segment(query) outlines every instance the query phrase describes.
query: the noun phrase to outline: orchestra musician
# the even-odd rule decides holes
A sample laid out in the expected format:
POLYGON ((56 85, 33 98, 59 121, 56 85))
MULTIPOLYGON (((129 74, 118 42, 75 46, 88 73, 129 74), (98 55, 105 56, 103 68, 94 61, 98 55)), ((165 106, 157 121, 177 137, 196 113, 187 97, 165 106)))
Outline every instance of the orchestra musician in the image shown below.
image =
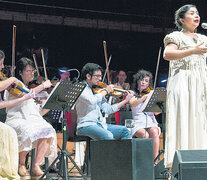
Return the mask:
MULTIPOLYGON (((32 176, 41 176, 43 173, 40 166, 42 161, 45 156, 48 156, 50 162, 56 158, 57 154, 57 142, 56 133, 52 126, 44 120, 41 114, 41 109, 39 105, 35 103, 34 99, 31 99, 7 108, 7 115, 6 124, 12 127, 16 132, 18 137, 19 145, 19 176, 27 176, 27 171, 25 165, 25 161, 27 153, 32 149, 36 147, 36 153, 35 160, 33 164, 31 172, 32 172, 32 176)), ((28 90, 28 85, 34 78, 34 63, 30 59, 23 57, 17 62, 16 73, 22 81, 23 88, 28 90)), ((51 86, 50 80, 48 80, 33 89, 36 95, 41 91, 51 86)), ((7 93, 7 100, 17 99, 18 97, 7 93)))
POLYGON ((125 90, 129 90, 130 88, 130 84, 126 82, 127 76, 125 71, 124 70, 120 70, 117 76, 118 81, 115 83, 115 86, 120 86, 125 90))
POLYGON ((103 123, 103 117, 102 112, 108 114, 113 113, 119 110, 119 108, 125 104, 131 99, 134 94, 132 91, 129 91, 126 99, 117 104, 111 105, 106 102, 105 96, 113 91, 114 85, 109 85, 104 88, 98 94, 94 94, 93 90, 93 86, 98 84, 102 79, 102 68, 98 64, 92 63, 86 63, 82 69, 81 74, 83 82, 87 85, 86 87, 78 99, 76 103, 77 117, 77 135, 83 136, 87 136, 95 140, 123 139, 127 139, 129 137, 129 133, 126 127, 118 125, 109 124, 103 123))
POLYGON ((154 159, 158 156, 159 150, 159 136, 161 132, 156 119, 153 112, 141 112, 139 111, 147 97, 149 92, 150 92, 153 83, 152 80, 153 77, 151 72, 144 70, 139 70, 134 76, 134 87, 135 95, 130 101, 133 119, 135 120, 135 126, 132 130, 132 137, 139 138, 151 138, 153 139, 153 143, 154 159))
MULTIPOLYGON (((129 90, 130 88, 130 84, 126 82, 126 80, 127 76, 125 71, 121 70, 120 70, 117 76, 117 82, 113 85, 118 86, 124 89, 125 90, 129 90)), ((122 96, 113 96, 112 100, 112 104, 117 103, 123 100, 125 98, 122 94, 122 96)))
POLYGON ((196 6, 190 4, 186 4, 178 9, 175 14, 175 24, 180 31, 175 31, 167 35, 164 40, 165 49, 163 55, 165 60, 169 61, 169 74, 167 88, 166 115, 166 130, 165 153, 164 158, 166 167, 171 167, 172 165, 174 154, 176 150, 184 150, 207 149, 207 143, 206 139, 207 135, 207 71, 206 67, 207 45, 207 37, 196 32, 200 22, 200 17, 196 6))
MULTIPOLYGON (((20 180, 20 178, 18 174, 18 142, 17 135, 14 129, 11 127, 1 122, 0 123, 0 137, 1 135, 0 142, 0 179, 20 180)), ((9 107, 34 97, 35 95, 33 91, 30 91, 29 93, 19 98, 11 100, 1 100, 0 103, 0 109, 2 108, 9 107)), ((11 77, 4 80, 0 81, 0 92, 1 92, 6 89, 10 86, 12 85, 16 86, 20 82, 15 77, 11 77)), ((4 52, 0 49, 0 73, 4 67, 4 62, 5 56, 4 52)))

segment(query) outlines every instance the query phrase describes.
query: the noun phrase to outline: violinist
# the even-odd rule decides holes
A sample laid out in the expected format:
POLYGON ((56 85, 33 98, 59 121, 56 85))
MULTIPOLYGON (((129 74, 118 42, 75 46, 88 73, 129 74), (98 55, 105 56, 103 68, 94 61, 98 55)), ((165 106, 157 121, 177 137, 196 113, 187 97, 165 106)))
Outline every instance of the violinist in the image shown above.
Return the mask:
MULTIPOLYGON (((18 142, 17 135, 14 129, 11 127, 5 124, 0 122, 0 137, 1 135, 0 142, 0 179, 11 179, 20 180, 20 178, 18 174, 18 142)), ((31 90, 31 92, 25 95, 20 98, 12 100, 8 100, 0 101, 0 109, 2 108, 9 107, 34 97, 34 94, 31 90)), ((12 77, 0 82, 0 92, 12 85, 16 86, 20 82, 14 77, 12 77)), ((0 49, 0 73, 4 67, 4 60, 5 56, 4 52, 0 49)), ((2 72, 1 75, 3 75, 2 72)))
POLYGON ((154 113, 149 112, 143 113, 145 112, 139 112, 139 110, 145 101, 152 86, 152 73, 148 71, 144 70, 139 70, 134 76, 134 81, 135 87, 134 85, 134 90, 136 94, 130 101, 130 105, 131 105, 133 119, 135 120, 135 126, 132 130, 132 136, 136 138, 153 138, 154 160, 157 156, 159 151, 159 136, 161 132, 161 131, 155 118, 154 113))
MULTIPOLYGON (((57 154, 57 144, 56 133, 52 126, 44 120, 40 113, 41 111, 40 106, 35 103, 34 99, 28 100, 8 108, 7 109, 7 115, 6 124, 12 127, 16 132, 18 137, 19 145, 19 167, 18 171, 20 176, 26 176, 28 173, 25 164, 26 155, 31 149, 36 148, 36 154, 31 173, 32 176, 41 176, 43 173, 40 166, 42 161, 45 156, 48 156, 50 162, 56 158, 57 154)), ((17 63, 16 69, 16 73, 22 81, 23 88, 27 89, 28 84, 33 80, 34 76, 34 63, 30 59, 23 57, 17 63)), ((36 94, 45 89, 51 86, 49 79, 38 86, 33 89, 36 94)), ((18 98, 18 97, 12 95, 7 93, 7 99, 10 100, 18 98)))
POLYGON ((102 112, 108 114, 113 113, 119 110, 119 108, 125 104, 133 97, 134 94, 131 90, 126 97, 126 99, 117 104, 111 105, 106 102, 105 96, 113 91, 114 85, 110 85, 106 86, 103 90, 96 94, 94 94, 93 90, 93 86, 98 84, 102 79, 102 68, 98 64, 92 63, 88 63, 83 66, 81 73, 82 81, 87 85, 86 87, 78 99, 76 103, 77 117, 77 135, 83 136, 87 136, 95 140, 99 140, 122 139, 126 139, 129 137, 129 133, 126 127, 118 125, 107 124, 103 122, 103 117, 102 112))

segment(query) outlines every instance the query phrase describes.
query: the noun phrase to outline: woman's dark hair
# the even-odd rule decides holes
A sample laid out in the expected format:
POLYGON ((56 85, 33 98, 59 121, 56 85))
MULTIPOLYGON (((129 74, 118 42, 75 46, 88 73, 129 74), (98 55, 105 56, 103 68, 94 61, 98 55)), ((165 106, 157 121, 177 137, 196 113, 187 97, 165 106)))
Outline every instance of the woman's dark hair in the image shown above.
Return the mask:
POLYGON ((151 88, 153 85, 153 76, 151 72, 150 72, 142 69, 138 71, 133 77, 133 90, 137 93, 139 94, 140 93, 138 88, 138 84, 137 81, 140 80, 141 80, 146 77, 149 77, 149 87, 151 88))
POLYGON ((191 4, 186 4, 188 5, 185 5, 179 8, 175 13, 175 22, 176 26, 180 31, 183 27, 183 26, 181 22, 180 23, 180 18, 185 19, 185 15, 188 10, 193 7, 194 8, 196 8, 196 6, 191 4))
POLYGON ((22 80, 21 76, 20 75, 25 69, 27 66, 28 65, 33 67, 34 68, 35 68, 34 63, 33 61, 28 58, 24 57, 21 58, 21 59, 17 61, 16 68, 15 72, 16 70, 16 75, 18 79, 22 80))
POLYGON ((86 64, 85 64, 81 71, 81 80, 86 80, 86 75, 89 74, 92 76, 96 70, 97 72, 98 70, 103 71, 102 67, 97 64, 93 63, 88 63, 86 64))

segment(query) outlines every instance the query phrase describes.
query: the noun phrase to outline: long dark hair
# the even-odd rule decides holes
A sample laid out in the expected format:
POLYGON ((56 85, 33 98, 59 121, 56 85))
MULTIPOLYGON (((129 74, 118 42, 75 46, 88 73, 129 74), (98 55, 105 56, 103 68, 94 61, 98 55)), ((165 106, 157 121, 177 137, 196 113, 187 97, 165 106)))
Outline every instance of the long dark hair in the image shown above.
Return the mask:
POLYGON ((186 5, 185 5, 179 8, 175 13, 175 22, 176 26, 180 31, 183 27, 183 26, 181 22, 180 23, 180 18, 185 19, 185 15, 188 10, 193 7, 196 8, 196 6, 192 4, 188 4, 186 5))
POLYGON ((143 69, 139 70, 133 77, 133 91, 134 89, 135 93, 140 94, 140 92, 138 88, 138 84, 137 81, 140 80, 141 80, 146 77, 149 77, 149 87, 152 88, 153 86, 153 77, 152 73, 143 69))

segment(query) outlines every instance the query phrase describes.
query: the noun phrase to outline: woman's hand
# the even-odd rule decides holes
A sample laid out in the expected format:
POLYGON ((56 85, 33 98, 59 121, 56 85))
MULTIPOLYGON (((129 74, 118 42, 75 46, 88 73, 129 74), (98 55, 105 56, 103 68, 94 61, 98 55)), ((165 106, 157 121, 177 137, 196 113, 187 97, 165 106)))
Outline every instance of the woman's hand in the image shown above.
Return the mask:
POLYGON ((147 99, 148 95, 147 93, 145 96, 144 94, 141 98, 140 96, 139 98, 134 96, 130 101, 130 105, 133 107, 136 107, 137 106, 147 99))
POLYGON ((15 89, 16 88, 19 82, 19 80, 18 79, 14 77, 10 77, 12 80, 13 81, 12 86, 13 84, 15 89))
POLYGON ((204 43, 203 41, 202 43, 200 43, 193 48, 192 53, 195 54, 202 54, 207 53, 207 47, 205 46, 206 47, 202 46, 204 43))
POLYGON ((44 90, 46 88, 50 88, 52 84, 50 80, 46 80, 46 81, 42 83, 44 90))

